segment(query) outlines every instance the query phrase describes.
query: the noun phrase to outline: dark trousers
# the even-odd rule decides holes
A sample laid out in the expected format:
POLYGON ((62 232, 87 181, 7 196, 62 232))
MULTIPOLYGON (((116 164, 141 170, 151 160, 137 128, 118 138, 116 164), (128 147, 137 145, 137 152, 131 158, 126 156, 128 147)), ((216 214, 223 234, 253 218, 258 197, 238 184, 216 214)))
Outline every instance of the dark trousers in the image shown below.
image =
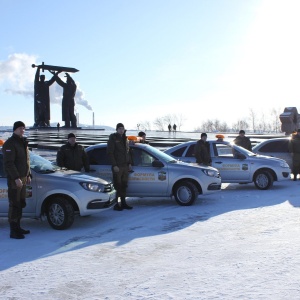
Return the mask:
POLYGON ((123 166, 118 166, 119 168, 119 172, 114 172, 113 170, 113 183, 115 188, 117 192, 117 197, 126 197, 126 192, 128 181, 128 170, 129 170, 127 165, 123 166))
POLYGON ((8 214, 8 219, 9 223, 18 223, 22 217, 22 210, 26 205, 26 177, 22 179, 23 184, 22 188, 17 188, 17 187, 14 180, 10 179, 7 180, 8 188, 9 209, 8 214))

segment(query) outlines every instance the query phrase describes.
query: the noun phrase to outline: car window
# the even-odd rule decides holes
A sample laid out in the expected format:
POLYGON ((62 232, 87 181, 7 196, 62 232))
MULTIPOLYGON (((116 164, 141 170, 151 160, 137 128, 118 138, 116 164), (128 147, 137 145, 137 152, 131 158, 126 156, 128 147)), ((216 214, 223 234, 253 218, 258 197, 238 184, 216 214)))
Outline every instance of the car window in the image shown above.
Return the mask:
POLYGON ((229 145, 225 144, 214 144, 215 155, 217 156, 228 157, 234 157, 237 152, 234 148, 229 145))
POLYGON ((289 142, 289 140, 282 140, 280 141, 271 141, 262 146, 259 150, 261 152, 289 152, 288 146, 289 142))
POLYGON ((185 150, 186 150, 187 146, 185 146, 180 148, 170 153, 170 154, 175 157, 182 157, 185 150))
POLYGON ((156 159, 154 157, 145 151, 144 151, 141 149, 135 148, 131 148, 130 153, 131 153, 132 161, 133 165, 136 166, 148 167, 152 166, 152 162, 156 159))
POLYGON ((187 157, 195 157, 194 153, 195 151, 195 145, 197 144, 194 144, 190 145, 190 146, 187 151, 186 156, 187 157))
POLYGON ((111 161, 109 157, 106 152, 106 147, 102 148, 95 148, 90 151, 87 151, 88 157, 89 157, 89 161, 91 165, 111 165, 111 161))

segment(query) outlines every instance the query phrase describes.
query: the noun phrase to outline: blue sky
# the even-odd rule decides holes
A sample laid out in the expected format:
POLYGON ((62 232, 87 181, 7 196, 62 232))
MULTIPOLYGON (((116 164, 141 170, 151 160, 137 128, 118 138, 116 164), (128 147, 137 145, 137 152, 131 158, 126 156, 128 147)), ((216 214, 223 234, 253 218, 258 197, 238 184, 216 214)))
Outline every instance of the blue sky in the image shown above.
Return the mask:
MULTIPOLYGON (((93 112, 96 125, 114 126, 122 121, 128 129, 135 129, 137 124, 152 122, 158 117, 169 115, 183 117, 182 130, 193 130, 208 119, 225 121, 230 125, 240 119, 247 120, 250 108, 254 110, 259 118, 268 115, 273 108, 283 112, 284 107, 297 106, 300 99, 300 55, 299 29, 300 2, 296 0, 192 0, 104 1, 98 0, 32 1, 0 0, 1 5, 0 32, 0 99, 6 110, 2 112, 0 125, 10 125, 16 120, 22 120, 29 126, 33 126, 33 84, 35 69, 31 68, 31 64, 46 64, 73 67, 81 70, 72 76, 77 83, 76 108, 80 123, 92 125, 93 112)), ((55 83, 51 88, 51 122, 61 122, 61 88, 55 83)), ((52 75, 46 71, 45 75, 48 80, 52 75)))

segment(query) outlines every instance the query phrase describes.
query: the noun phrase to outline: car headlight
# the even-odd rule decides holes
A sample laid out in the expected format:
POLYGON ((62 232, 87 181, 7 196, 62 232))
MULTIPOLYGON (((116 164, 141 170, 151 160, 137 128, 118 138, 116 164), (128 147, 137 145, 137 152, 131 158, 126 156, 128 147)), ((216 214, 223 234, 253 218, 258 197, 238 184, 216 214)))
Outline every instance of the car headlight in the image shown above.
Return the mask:
POLYGON ((289 165, 285 162, 280 162, 280 166, 283 168, 289 168, 289 165))
POLYGON ((219 172, 211 169, 202 169, 202 172, 206 175, 212 177, 218 177, 216 178, 220 177, 219 174, 219 172))
POLYGON ((93 183, 81 182, 80 185, 86 190, 93 192, 103 192, 104 190, 104 185, 99 184, 97 183, 93 183))

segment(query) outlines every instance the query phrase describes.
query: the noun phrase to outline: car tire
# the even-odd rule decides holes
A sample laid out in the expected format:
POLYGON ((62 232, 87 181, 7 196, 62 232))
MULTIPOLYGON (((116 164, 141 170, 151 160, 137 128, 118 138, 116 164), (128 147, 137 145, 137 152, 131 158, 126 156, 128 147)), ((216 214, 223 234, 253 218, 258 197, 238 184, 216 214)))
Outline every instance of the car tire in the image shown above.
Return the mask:
POLYGON ((269 171, 263 170, 259 171, 255 174, 254 182, 256 187, 256 188, 262 190, 266 190, 273 186, 273 182, 274 180, 272 175, 271 175, 269 171))
POLYGON ((74 220, 74 209, 73 207, 67 199, 60 197, 56 197, 51 200, 47 208, 47 209, 46 213, 48 222, 52 228, 56 229, 57 230, 63 230, 68 228, 73 224, 74 220))
POLYGON ((193 204, 198 197, 199 193, 198 190, 195 185, 191 182, 187 181, 185 181, 178 183, 174 188, 174 196, 177 203, 182 206, 189 206, 193 204))

